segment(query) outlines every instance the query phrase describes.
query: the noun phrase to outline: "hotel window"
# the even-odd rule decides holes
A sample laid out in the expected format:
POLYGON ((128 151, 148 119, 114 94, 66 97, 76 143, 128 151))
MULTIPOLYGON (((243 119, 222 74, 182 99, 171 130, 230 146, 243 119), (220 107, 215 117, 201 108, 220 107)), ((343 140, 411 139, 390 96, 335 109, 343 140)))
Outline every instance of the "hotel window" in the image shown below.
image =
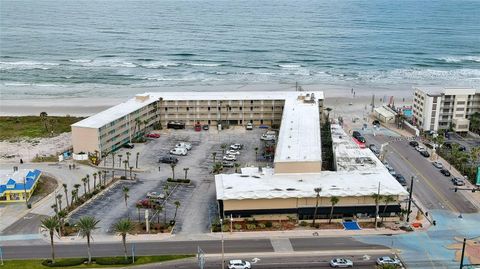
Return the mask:
POLYGON ((168 111, 168 109, 169 108, 165 107, 165 111, 168 111))
POLYGON ((187 106, 186 111, 189 111, 189 107, 188 108, 187 106))
POLYGON ((242 107, 239 107, 239 110, 242 111, 242 107))
POLYGON ((250 107, 250 111, 253 111, 253 107, 250 107))
POLYGON ((250 103, 253 104, 253 100, 251 100, 250 103))
POLYGON ((208 111, 210 111, 210 107, 208 107, 208 111))

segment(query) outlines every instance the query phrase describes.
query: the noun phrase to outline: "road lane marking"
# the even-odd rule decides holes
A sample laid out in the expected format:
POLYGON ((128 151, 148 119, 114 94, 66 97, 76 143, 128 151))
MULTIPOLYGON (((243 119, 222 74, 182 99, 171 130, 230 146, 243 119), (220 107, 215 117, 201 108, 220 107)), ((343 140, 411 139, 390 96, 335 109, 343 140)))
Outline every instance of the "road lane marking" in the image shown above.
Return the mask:
POLYGON ((447 200, 445 200, 442 198, 444 197, 430 182, 412 163, 395 149, 394 147, 390 146, 389 147, 395 152, 405 161, 415 170, 418 175, 422 177, 427 184, 438 197, 439 199, 437 200, 442 201, 443 199, 445 203, 448 208, 452 211, 456 212, 460 212, 447 200))

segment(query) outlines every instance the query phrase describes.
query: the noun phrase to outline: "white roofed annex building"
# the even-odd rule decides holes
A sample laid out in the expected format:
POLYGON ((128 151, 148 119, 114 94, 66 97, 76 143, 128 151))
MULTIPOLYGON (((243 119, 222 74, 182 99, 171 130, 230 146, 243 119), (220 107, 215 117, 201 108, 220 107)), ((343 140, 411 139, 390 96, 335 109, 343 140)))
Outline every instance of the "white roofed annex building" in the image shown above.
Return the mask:
POLYGON ((295 96, 285 101, 273 168, 264 168, 252 167, 242 168, 240 174, 220 174, 215 176, 217 198, 220 212, 223 217, 232 217, 236 219, 248 218, 276 220, 291 218, 302 220, 309 220, 313 219, 316 202, 317 191, 319 196, 317 214, 319 221, 328 221, 332 206, 331 197, 338 197, 338 203, 334 208, 333 219, 354 219, 368 221, 375 217, 376 205, 373 194, 391 198, 387 204, 383 198, 379 200, 379 212, 381 216, 397 219, 401 210, 400 203, 408 194, 374 154, 368 149, 360 149, 338 124, 331 124, 331 131, 334 171, 322 171, 322 146, 320 134, 321 112, 317 103, 298 91, 295 96))

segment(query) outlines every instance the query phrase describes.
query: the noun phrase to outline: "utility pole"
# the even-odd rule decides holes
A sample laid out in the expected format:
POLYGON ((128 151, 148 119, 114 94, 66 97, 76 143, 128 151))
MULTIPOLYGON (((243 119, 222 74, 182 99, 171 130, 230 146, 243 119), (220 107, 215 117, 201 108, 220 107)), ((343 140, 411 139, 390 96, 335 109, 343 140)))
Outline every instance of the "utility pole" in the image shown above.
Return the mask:
POLYGON ((407 213, 407 222, 409 222, 410 216, 411 205, 412 199, 413 190, 414 178, 416 177, 412 176, 411 179, 411 183, 409 193, 409 197, 407 213))
POLYGON ((458 268, 462 269, 463 267, 464 259, 464 255, 466 244, 466 240, 468 239, 464 238, 463 240, 462 253, 461 251, 460 267, 458 268))
POLYGON ((223 227, 223 219, 220 219, 221 231, 221 242, 222 258, 221 269, 224 269, 225 268, 224 263, 225 265, 224 252, 224 244, 223 227))

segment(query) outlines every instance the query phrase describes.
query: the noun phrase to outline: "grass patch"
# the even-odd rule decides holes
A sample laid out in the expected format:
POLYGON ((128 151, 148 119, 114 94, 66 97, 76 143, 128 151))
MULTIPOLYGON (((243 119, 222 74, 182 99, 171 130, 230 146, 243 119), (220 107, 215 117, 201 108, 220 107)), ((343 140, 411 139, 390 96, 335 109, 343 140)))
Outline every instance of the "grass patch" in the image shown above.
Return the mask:
MULTIPOLYGON (((125 257, 103 257, 93 258, 93 260, 97 259, 105 265, 93 263, 88 265, 86 264, 58 267, 50 267, 41 264, 46 260, 35 259, 37 260, 4 260, 4 266, 1 266, 0 268, 5 269, 15 269, 24 268, 35 269, 58 268, 101 268, 124 267, 135 266, 145 264, 155 263, 175 260, 187 258, 195 257, 195 255, 161 255, 157 256, 141 256, 135 257, 135 264, 115 264, 115 262, 123 262, 125 257)), ((66 265, 71 264, 78 264, 77 260, 78 261, 84 260, 82 258, 64 258, 60 259, 56 259, 56 264, 62 264, 66 265)))
POLYGON ((34 191, 33 195, 30 199, 30 203, 34 203, 40 200, 51 193, 56 189, 58 185, 57 181, 53 178, 42 174, 39 179, 37 186, 34 191))
POLYGON ((81 117, 76 117, 64 116, 66 117, 48 116, 44 121, 38 116, 25 116, 13 117, 2 116, 0 119, 0 136, 0 140, 8 140, 17 139, 21 137, 33 138, 50 137, 52 136, 52 130, 54 136, 62 133, 71 131, 70 125, 84 119, 81 117))

